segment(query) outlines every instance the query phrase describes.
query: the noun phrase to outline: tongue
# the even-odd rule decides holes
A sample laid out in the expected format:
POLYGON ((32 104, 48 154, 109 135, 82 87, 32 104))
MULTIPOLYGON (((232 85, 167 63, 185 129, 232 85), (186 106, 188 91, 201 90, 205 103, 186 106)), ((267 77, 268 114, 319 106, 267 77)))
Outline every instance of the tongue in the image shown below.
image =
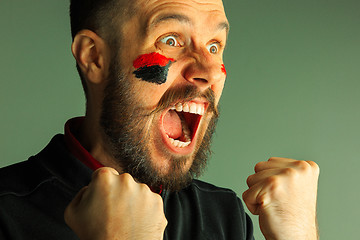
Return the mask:
POLYGON ((176 111, 170 110, 165 115, 163 120, 163 124, 166 134, 170 137, 174 139, 177 139, 181 137, 182 133, 182 126, 180 118, 176 111))

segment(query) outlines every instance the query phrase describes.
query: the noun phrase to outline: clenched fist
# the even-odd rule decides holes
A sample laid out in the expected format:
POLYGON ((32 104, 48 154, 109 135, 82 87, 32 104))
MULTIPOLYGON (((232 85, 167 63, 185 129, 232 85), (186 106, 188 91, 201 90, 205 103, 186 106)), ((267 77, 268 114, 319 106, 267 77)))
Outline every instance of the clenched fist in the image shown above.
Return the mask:
POLYGON ((287 240, 301 240, 314 240, 318 238, 317 233, 316 211, 317 189, 319 172, 319 168, 317 164, 311 161, 300 161, 284 158, 271 158, 267 161, 258 163, 255 167, 255 174, 249 176, 247 182, 249 189, 243 193, 243 199, 250 212, 259 216, 259 221, 261 230, 266 239, 287 240))
POLYGON ((167 222, 164 214, 162 197, 152 192, 147 185, 135 182, 131 175, 125 173, 120 175, 115 169, 109 168, 101 168, 93 173, 92 180, 88 186, 83 188, 76 196, 65 210, 64 218, 69 227, 74 231, 81 240, 96 240, 149 239, 163 239, 163 235, 167 222))

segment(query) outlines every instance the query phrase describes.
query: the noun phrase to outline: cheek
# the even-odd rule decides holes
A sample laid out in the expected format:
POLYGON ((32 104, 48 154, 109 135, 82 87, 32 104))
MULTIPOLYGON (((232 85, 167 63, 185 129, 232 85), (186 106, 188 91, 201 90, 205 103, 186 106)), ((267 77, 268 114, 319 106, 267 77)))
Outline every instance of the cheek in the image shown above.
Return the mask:
POLYGON ((143 81, 135 81, 135 83, 133 86, 135 90, 133 93, 133 95, 137 102, 141 108, 147 111, 153 111, 158 105, 160 100, 168 89, 168 85, 166 84, 159 85, 155 84, 146 84, 145 85, 143 81))
POLYGON ((136 70, 133 72, 136 77, 144 81, 160 85, 166 82, 169 68, 175 60, 171 58, 167 58, 159 53, 151 53, 147 54, 141 55, 136 59, 134 60, 133 65, 136 70))

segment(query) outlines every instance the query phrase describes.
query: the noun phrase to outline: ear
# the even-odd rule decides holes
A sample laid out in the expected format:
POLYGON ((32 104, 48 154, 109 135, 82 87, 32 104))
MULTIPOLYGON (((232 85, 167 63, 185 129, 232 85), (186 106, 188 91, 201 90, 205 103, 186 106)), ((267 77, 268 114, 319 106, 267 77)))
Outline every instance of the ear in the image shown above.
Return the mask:
POLYGON ((89 30, 82 30, 76 34, 71 47, 72 53, 76 60, 86 80, 96 84, 102 83, 105 79, 107 75, 109 59, 109 54, 108 47, 104 40, 95 33, 89 30))

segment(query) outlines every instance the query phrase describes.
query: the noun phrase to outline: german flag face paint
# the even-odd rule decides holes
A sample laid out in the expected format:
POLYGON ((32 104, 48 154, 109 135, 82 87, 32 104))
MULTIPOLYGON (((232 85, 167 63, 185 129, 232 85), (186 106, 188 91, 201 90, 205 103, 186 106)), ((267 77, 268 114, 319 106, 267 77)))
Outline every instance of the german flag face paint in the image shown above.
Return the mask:
POLYGON ((154 52, 152 53, 140 55, 135 61, 134 59, 133 66, 137 69, 133 72, 136 77, 148 82, 153 83, 160 85, 166 82, 169 68, 170 66, 175 60, 171 58, 168 58, 158 53, 154 52))

